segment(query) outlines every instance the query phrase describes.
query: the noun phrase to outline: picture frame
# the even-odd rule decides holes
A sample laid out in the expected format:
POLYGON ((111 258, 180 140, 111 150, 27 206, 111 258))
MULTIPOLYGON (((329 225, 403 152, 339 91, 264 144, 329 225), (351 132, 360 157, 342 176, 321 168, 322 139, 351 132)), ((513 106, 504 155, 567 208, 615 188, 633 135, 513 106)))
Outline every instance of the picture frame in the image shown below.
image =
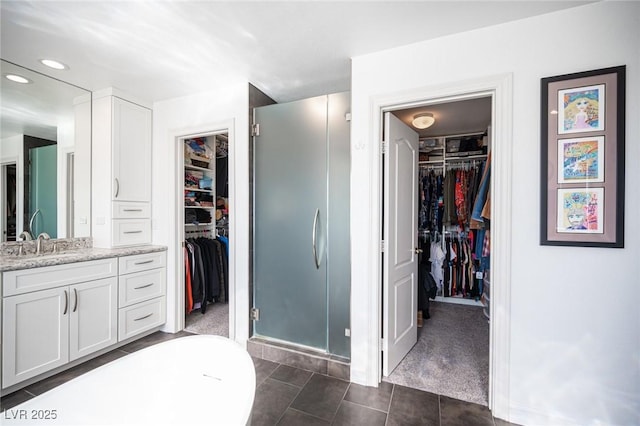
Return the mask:
POLYGON ((626 65, 613 67, 543 78, 541 82, 541 157, 540 165, 541 201, 540 245, 624 248, 625 91, 626 65))
POLYGON ((577 183, 600 182, 604 182, 604 170, 605 166, 604 155, 604 136, 597 136, 593 137, 574 138, 564 139, 558 139, 557 147, 558 157, 558 183, 577 183))

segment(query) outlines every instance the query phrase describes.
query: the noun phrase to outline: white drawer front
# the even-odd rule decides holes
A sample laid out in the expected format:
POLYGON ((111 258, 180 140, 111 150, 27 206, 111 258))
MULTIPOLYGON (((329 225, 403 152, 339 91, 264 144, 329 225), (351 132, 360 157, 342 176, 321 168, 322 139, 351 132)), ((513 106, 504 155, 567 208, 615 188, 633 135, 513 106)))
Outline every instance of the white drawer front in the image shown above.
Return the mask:
POLYGON ((166 291, 166 268, 160 268, 151 270, 124 275, 119 277, 119 306, 120 308, 161 296, 164 296, 166 291))
POLYGON ((121 257, 118 259, 119 263, 119 274, 121 275, 153 269, 166 267, 166 251, 161 251, 159 252, 155 252, 121 257))
POLYGON ((166 321, 166 307, 165 296, 120 309, 119 311, 118 334, 118 340, 121 341, 161 325, 166 321))
POLYGON ((151 243, 151 219, 114 219, 112 228, 113 232, 112 239, 112 244, 114 247, 121 246, 129 246, 147 244, 151 243))
POLYGON ((3 287, 3 295, 8 296, 67 285, 116 276, 118 263, 116 258, 105 259, 51 266, 3 272, 2 277, 3 287))
POLYGON ((149 218, 151 217, 151 208, 150 203, 134 202, 124 202, 114 201, 112 204, 112 218, 117 219, 126 219, 149 218))

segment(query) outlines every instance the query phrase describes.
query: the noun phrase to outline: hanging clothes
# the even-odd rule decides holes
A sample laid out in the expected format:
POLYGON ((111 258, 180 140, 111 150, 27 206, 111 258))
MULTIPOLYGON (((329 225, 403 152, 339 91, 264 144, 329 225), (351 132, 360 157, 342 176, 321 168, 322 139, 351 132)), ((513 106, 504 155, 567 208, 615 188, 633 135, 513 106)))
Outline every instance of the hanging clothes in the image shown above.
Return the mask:
MULTIPOLYGON (((222 242, 217 239, 198 237, 185 240, 185 291, 191 297, 192 303, 187 302, 187 313, 200 309, 201 313, 206 313, 207 303, 228 302, 228 259, 227 250, 222 242)), ((185 297, 189 301, 189 296, 185 297)))

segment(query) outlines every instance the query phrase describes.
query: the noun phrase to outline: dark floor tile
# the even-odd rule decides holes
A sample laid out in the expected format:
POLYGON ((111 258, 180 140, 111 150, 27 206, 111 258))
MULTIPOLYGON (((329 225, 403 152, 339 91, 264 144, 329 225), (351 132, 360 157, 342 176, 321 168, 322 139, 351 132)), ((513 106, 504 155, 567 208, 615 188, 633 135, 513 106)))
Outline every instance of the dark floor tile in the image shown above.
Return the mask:
POLYGON ((494 424, 492 415, 488 407, 451 398, 443 396, 440 396, 440 403, 441 425, 444 426, 493 426, 494 424))
POLYGON ((495 426, 521 426, 515 423, 511 423, 502 419, 494 418, 494 422, 495 426))
POLYGON ((128 354, 117 349, 107 353, 66 370, 48 378, 46 378, 26 387, 25 390, 35 395, 39 395, 52 389, 94 369, 122 357, 128 354))
POLYGON ((327 375, 347 381, 350 381, 350 365, 339 361, 331 360, 327 360, 327 375))
POLYGON ((35 395, 40 395, 81 375, 93 369, 94 368, 84 363, 83 363, 54 375, 50 377, 46 378, 26 387, 25 390, 35 395))
POLYGON ((33 398, 33 395, 29 393, 24 390, 20 390, 7 395, 2 397, 0 405, 0 411, 4 411, 12 408, 20 404, 33 398))
POLYGON ((423 426, 436 425, 440 425, 439 406, 438 395, 398 385, 395 384, 392 396, 387 422, 387 426, 391 426, 396 425, 400 426, 418 425, 423 426))
POLYGON ((289 408, 277 424, 279 426, 321 426, 330 425, 330 422, 293 409, 289 408))
POLYGON ((343 400, 331 425, 337 426, 350 425, 384 426, 386 421, 387 413, 366 407, 343 400))
POLYGON ((268 377, 269 377, 278 366, 279 364, 271 361, 265 360, 258 358, 252 358, 256 372, 256 388, 268 377))
POLYGON ((255 342, 250 339, 250 340, 247 341, 247 350, 252 357, 261 358, 263 358, 262 351, 263 345, 255 342))
POLYGON ((294 399, 300 390, 300 388, 281 382, 267 378, 256 390, 256 395, 252 411, 252 426, 271 426, 275 425, 294 399))
POLYGON ((312 375, 312 372, 285 365, 280 365, 270 376, 270 378, 294 385, 299 387, 303 387, 307 382, 312 375))
POLYGON ((329 421, 332 420, 344 396, 348 386, 348 382, 327 376, 315 374, 314 373, 290 407, 329 421))
POLYGON ((151 346, 159 343, 177 338, 194 335, 195 334, 189 332, 181 331, 177 333, 167 333, 159 331, 153 333, 138 340, 132 342, 119 348, 121 350, 128 353, 131 353, 149 346, 151 346))
POLYGON ((86 361, 86 366, 91 369, 99 367, 107 364, 118 359, 128 355, 128 353, 120 350, 116 349, 90 360, 86 361))
POLYGON ((275 362, 315 372, 315 373, 326 374, 327 372, 327 359, 325 359, 307 354, 289 350, 267 345, 263 346, 263 358, 275 362))
POLYGON ((364 386, 353 383, 350 384, 346 395, 345 400, 368 407, 377 409, 386 412, 388 412, 393 388, 393 384, 386 382, 381 382, 378 388, 364 386))

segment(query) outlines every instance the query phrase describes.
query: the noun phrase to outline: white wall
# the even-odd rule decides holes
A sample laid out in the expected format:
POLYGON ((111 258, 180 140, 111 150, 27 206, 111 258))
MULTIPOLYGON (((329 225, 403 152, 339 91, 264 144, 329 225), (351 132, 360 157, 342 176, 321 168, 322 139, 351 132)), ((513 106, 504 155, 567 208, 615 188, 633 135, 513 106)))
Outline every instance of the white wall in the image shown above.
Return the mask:
POLYGON ((246 80, 227 84, 219 90, 155 103, 153 107, 152 225, 153 243, 168 246, 167 279, 167 296, 168 316, 165 330, 173 332, 182 329, 178 311, 177 278, 184 272, 180 263, 181 238, 175 235, 177 209, 176 194, 179 198, 183 192, 183 176, 176 173, 176 137, 206 131, 219 130, 223 126, 230 126, 233 140, 230 146, 229 182, 230 224, 230 297, 236 301, 230 308, 230 320, 232 324, 232 337, 235 328, 235 340, 244 344, 248 337, 249 319, 248 315, 249 215, 249 146, 248 123, 248 84, 246 80), (234 325, 234 315, 237 319, 234 325))
POLYGON ((371 131, 373 121, 372 98, 507 73, 513 74, 513 137, 511 221, 512 255, 510 287, 511 295, 511 346, 508 369, 510 373, 507 418, 520 424, 640 424, 640 311, 637 300, 640 283, 640 234, 635 223, 640 209, 640 145, 637 140, 640 130, 640 2, 601 2, 555 13, 354 58, 352 78, 352 183, 351 191, 352 291, 352 381, 370 382, 369 370, 377 343, 370 333, 371 292, 377 289, 370 280, 376 273, 369 269, 378 248, 366 245, 371 228, 372 190, 373 156, 377 135, 371 131), (553 247, 539 245, 540 97, 540 78, 607 67, 627 64, 625 249, 553 247))
POLYGON ((67 234, 67 200, 68 196, 67 185, 68 154, 74 152, 75 138, 74 132, 75 130, 74 120, 59 122, 57 126, 57 220, 57 238, 73 237, 67 234))

